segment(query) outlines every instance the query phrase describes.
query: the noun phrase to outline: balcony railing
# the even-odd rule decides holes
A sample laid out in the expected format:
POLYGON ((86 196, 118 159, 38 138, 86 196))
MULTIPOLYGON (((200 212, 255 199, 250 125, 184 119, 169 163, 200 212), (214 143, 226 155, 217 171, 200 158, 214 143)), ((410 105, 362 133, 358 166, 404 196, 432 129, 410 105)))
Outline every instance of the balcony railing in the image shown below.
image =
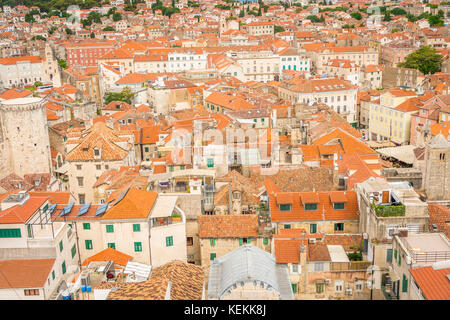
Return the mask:
POLYGON ((383 285, 381 286, 381 290, 386 300, 398 300, 398 298, 390 289, 390 287, 387 287, 383 285))

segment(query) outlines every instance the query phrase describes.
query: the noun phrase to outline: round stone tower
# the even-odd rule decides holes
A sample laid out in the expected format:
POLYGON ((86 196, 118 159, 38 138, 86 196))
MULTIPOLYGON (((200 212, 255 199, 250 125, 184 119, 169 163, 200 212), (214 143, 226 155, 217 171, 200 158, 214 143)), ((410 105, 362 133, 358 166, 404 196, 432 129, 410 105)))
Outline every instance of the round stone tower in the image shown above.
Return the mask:
POLYGON ((33 98, 22 98, 0 101, 0 148, 1 152, 0 159, 4 164, 0 167, 0 177, 3 174, 14 173, 23 177, 24 174, 37 173, 51 173, 51 162, 49 138, 45 104, 43 99, 31 97, 33 98))

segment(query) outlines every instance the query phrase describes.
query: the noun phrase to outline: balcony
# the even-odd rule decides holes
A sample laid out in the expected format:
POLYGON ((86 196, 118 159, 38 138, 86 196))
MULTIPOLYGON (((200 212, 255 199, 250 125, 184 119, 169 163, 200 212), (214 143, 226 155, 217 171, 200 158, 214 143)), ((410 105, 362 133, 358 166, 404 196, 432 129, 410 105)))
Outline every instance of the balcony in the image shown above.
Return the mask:
POLYGON ((386 300, 399 300, 397 296, 391 290, 391 285, 386 285, 388 284, 381 286, 381 290, 386 300))
POLYGON ((374 209, 376 216, 381 217, 400 216, 404 216, 405 214, 405 206, 403 205, 374 205, 373 203, 372 208, 374 209))

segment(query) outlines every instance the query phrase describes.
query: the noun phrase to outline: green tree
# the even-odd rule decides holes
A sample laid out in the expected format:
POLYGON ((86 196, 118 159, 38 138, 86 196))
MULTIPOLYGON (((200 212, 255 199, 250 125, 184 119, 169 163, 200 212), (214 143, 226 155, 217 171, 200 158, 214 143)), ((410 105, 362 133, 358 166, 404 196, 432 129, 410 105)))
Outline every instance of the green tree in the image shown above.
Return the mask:
POLYGON ((115 31, 115 28, 111 26, 107 26, 101 30, 105 31, 115 31))
POLYGON ((69 28, 65 28, 65 31, 67 35, 73 35, 73 31, 69 28))
POLYGON ((283 32, 285 31, 285 28, 281 26, 275 25, 274 28, 274 33, 283 32))
POLYGON ((440 71, 443 58, 440 54, 436 52, 436 49, 430 46, 424 46, 413 52, 407 56, 404 63, 399 63, 398 66, 403 67, 416 69, 420 71, 424 74, 433 74, 440 71))
POLYGON ((95 38, 95 33, 93 32, 91 32, 90 37, 90 38, 94 39, 92 38, 95 38))
POLYGON ((407 12, 403 9, 397 7, 395 8, 390 11, 393 15, 397 16, 402 15, 407 15, 407 12))
POLYGON ((58 59, 58 64, 61 68, 66 69, 67 69, 67 65, 65 60, 61 59, 58 59))
POLYGON ((40 81, 36 81, 34 84, 35 87, 38 87, 43 85, 44 84, 40 81))
POLYGON ((428 17, 428 21, 430 25, 431 26, 443 26, 444 24, 444 22, 439 15, 432 15, 428 17))
POLYGON ((113 21, 116 21, 114 22, 122 20, 122 15, 120 13, 116 12, 114 12, 113 17, 113 21))
POLYGON ((383 21, 391 21, 392 19, 389 11, 388 11, 386 12, 385 13, 383 19, 383 21))
POLYGON ((362 18, 362 17, 361 13, 357 12, 354 12, 350 14, 351 17, 357 20, 361 20, 362 18))
POLYGON ((239 15, 240 18, 244 17, 245 15, 244 9, 243 11, 241 8, 239 15))

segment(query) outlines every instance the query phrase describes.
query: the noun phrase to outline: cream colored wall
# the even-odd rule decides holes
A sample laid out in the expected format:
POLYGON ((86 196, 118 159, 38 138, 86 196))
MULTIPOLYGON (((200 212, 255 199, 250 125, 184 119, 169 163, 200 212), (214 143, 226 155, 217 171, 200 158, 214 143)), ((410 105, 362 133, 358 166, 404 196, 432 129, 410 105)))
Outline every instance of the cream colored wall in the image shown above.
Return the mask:
POLYGON ((242 288, 239 284, 236 289, 231 290, 230 294, 223 297, 222 300, 279 300, 278 294, 273 290, 262 289, 259 284, 255 286, 252 282, 246 282, 242 288))
POLYGON ((69 190, 74 196, 78 204, 79 202, 78 194, 85 194, 85 202, 86 204, 94 201, 94 191, 93 186, 102 173, 109 170, 114 169, 118 169, 122 166, 128 165, 125 161, 122 160, 118 161, 68 161, 69 190), (77 177, 83 177, 83 185, 81 188, 78 184, 78 180, 77 177), (82 165, 81 170, 77 170, 76 165, 82 165), (98 165, 102 166, 100 170, 95 167, 98 165), (108 169, 106 169, 105 165, 109 165, 108 169))
POLYGON ((284 225, 289 224, 291 227, 291 229, 305 229, 307 233, 310 233, 310 224, 317 224, 316 231, 317 234, 322 233, 330 234, 335 233, 359 233, 359 220, 339 220, 325 221, 319 220, 317 221, 304 221, 300 222, 296 221, 290 222, 276 222, 276 228, 278 235, 281 229, 284 229, 284 225), (334 231, 334 223, 344 223, 344 230, 339 232, 334 231))
POLYGON ((151 229, 151 263, 154 268, 174 260, 179 260, 187 263, 186 235, 185 222, 180 222, 165 226, 155 227, 151 229), (171 236, 173 237, 173 246, 169 247, 166 247, 166 237, 171 236))
MULTIPOLYGON (((240 243, 239 238, 215 238, 215 246, 211 246, 210 238, 199 238, 200 242, 201 265, 208 268, 211 262, 210 257, 210 253, 216 253, 216 258, 219 258, 233 251, 241 246, 240 243)), ((271 240, 272 239, 268 238, 268 244, 264 245, 262 236, 257 238, 251 238, 250 244, 254 246, 267 252, 271 253, 271 240)))

